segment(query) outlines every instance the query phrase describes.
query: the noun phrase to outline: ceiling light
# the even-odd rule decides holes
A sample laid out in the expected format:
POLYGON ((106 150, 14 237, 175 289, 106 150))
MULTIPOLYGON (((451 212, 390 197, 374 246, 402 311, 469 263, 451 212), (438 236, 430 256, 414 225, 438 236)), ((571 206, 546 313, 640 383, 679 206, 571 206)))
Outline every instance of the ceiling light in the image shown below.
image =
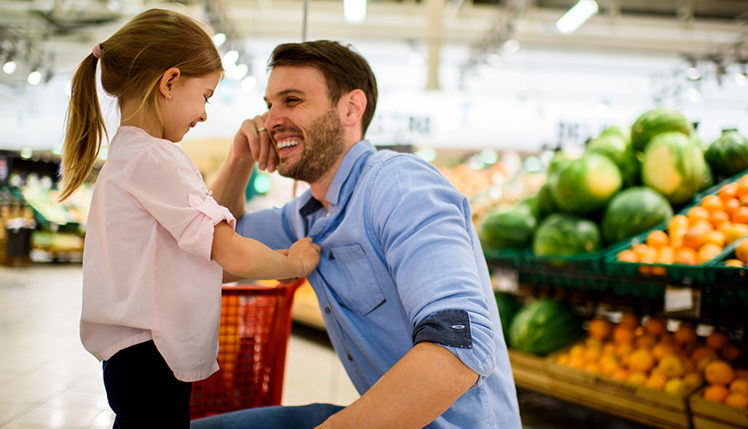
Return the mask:
POLYGON ((367 0, 343 0, 344 17, 347 22, 356 23, 362 22, 366 15, 367 0))
POLYGON ((42 78, 42 74, 39 70, 38 68, 34 68, 28 75, 27 80, 30 85, 37 85, 41 82, 42 78))
POLYGON ((212 38, 213 42, 217 48, 221 46, 225 43, 226 39, 226 37, 225 33, 220 32, 215 34, 212 38))
POLYGON ((685 72, 686 77, 690 80, 697 80, 701 78, 701 76, 700 72, 697 67, 692 65, 687 68, 685 72))
POLYGON ((502 51, 506 54, 512 55, 518 52, 520 48, 520 45, 518 41, 514 39, 510 39, 506 41, 505 41, 502 46, 502 51))
POLYGON ((2 68, 5 73, 8 74, 12 74, 16 71, 17 67, 17 63, 13 60, 9 60, 4 63, 2 68))
POLYGON ((239 57, 239 52, 236 50, 232 49, 225 53, 222 59, 224 64, 224 67, 231 66, 235 65, 239 57))
POLYGON ((556 22, 556 26, 559 32, 566 34, 572 33, 590 18, 598 12, 598 3, 594 0, 580 0, 571 8, 556 22))

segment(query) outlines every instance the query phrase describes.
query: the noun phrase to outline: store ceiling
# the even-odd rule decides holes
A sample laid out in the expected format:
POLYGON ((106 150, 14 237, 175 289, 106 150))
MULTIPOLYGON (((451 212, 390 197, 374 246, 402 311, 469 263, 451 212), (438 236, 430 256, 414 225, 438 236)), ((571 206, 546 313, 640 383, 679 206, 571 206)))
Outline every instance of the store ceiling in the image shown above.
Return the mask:
POLYGON ((6 56, 11 52, 31 63, 53 63, 55 69, 69 72, 95 42, 106 38, 129 17, 149 7, 179 7, 229 30, 236 42, 246 44, 258 39, 274 39, 289 40, 331 38, 340 40, 401 41, 422 46, 432 59, 444 44, 468 45, 472 47, 473 63, 488 51, 498 49, 505 40, 513 37, 525 46, 560 47, 574 49, 680 54, 706 56, 729 50, 735 55, 748 57, 748 49, 744 40, 748 29, 748 0, 598 0, 600 12, 575 33, 563 36, 554 29, 555 21, 577 0, 369 0, 367 19, 361 24, 347 24, 342 17, 342 0, 313 0, 308 3, 306 34, 302 32, 305 2, 301 0, 190 0, 174 1, 132 0, 0 0, 0 55, 6 56))

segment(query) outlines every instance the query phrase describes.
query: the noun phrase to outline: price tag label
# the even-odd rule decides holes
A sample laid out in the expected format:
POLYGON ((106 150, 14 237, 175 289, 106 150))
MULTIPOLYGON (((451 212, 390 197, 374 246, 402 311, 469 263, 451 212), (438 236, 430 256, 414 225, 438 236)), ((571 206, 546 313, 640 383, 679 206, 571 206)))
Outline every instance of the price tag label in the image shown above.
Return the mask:
POLYGON ((519 282, 519 277, 518 270, 514 269, 499 268, 494 271, 492 278, 493 286, 495 291, 510 292, 515 292, 518 290, 519 282))
POLYGON ((693 310, 695 307, 694 291, 690 288, 667 286, 665 291, 664 308, 665 312, 672 312, 693 310))

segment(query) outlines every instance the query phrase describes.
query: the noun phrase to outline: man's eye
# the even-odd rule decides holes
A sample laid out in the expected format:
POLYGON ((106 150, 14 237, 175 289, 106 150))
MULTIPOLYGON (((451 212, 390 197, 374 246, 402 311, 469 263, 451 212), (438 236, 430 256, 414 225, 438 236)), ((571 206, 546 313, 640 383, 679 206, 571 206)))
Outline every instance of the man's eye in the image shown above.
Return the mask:
POLYGON ((300 101, 300 99, 293 97, 290 97, 286 98, 286 103, 291 104, 296 103, 300 101))

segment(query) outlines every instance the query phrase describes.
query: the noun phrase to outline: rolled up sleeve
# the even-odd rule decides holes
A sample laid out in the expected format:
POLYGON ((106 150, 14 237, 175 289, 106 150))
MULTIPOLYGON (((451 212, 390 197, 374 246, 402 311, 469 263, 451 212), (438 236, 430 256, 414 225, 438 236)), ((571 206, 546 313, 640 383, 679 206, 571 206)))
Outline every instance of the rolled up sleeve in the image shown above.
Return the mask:
POLYGON ((377 176, 377 186, 371 189, 369 204, 370 223, 383 244, 384 256, 397 284, 397 289, 412 327, 414 343, 426 341, 444 346, 480 376, 478 384, 495 370, 496 338, 499 327, 490 316, 485 286, 476 261, 475 248, 471 232, 469 205, 466 198, 452 187, 434 168, 409 159, 395 157, 384 165, 377 176))
POLYGON ((142 151, 127 165, 125 173, 125 187, 132 196, 176 241, 179 248, 197 256, 210 260, 215 224, 225 221, 234 229, 236 220, 227 208, 221 206, 213 199, 197 169, 185 155, 177 151, 169 150, 154 144, 155 147, 142 151))

